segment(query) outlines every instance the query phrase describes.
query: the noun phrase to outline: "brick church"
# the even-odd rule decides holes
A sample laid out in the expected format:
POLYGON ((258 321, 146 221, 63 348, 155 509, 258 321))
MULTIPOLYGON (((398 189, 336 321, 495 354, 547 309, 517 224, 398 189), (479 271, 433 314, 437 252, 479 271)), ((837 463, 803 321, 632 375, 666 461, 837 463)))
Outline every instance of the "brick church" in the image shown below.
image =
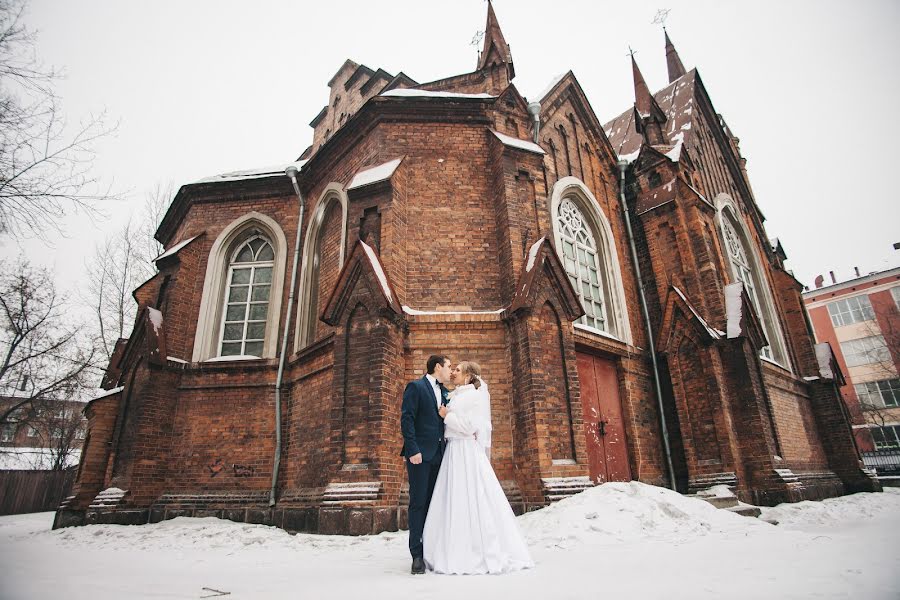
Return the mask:
POLYGON ((652 94, 632 56, 635 104, 604 126, 570 70, 541 97, 525 99, 514 85, 515 63, 490 2, 482 50, 474 71, 425 83, 346 60, 330 80, 328 105, 312 120, 313 144, 289 166, 224 174, 181 186, 155 234, 167 251, 156 260, 158 273, 134 292, 140 308, 131 337, 120 340, 102 383, 106 391, 86 407, 89 429, 73 494, 61 506, 54 525, 154 522, 180 515, 213 516, 310 532, 363 534, 405 527, 406 486, 399 425, 400 401, 406 381, 421 377, 429 354, 479 361, 492 392, 493 434, 492 464, 516 512, 528 511, 602 482, 635 480, 691 493, 720 483, 730 486, 742 500, 764 505, 880 488, 860 462, 838 389, 843 379, 828 345, 816 346, 802 305, 801 286, 784 267, 784 250, 767 239, 735 136, 715 110, 697 69, 687 70, 666 34, 669 85, 652 94))

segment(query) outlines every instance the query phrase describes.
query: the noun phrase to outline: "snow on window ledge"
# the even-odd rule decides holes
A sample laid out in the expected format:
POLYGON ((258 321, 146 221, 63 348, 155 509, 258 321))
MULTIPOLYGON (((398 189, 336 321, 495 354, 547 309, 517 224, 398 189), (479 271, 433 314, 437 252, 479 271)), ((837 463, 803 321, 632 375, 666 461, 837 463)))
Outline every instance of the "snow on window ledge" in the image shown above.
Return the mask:
POLYGON ((590 333, 598 335, 602 337, 607 338, 614 341, 624 343, 624 341, 617 337, 609 333, 581 323, 575 323, 574 326, 577 329, 590 333))
POLYGON ((231 355, 227 356, 220 356, 207 359, 202 362, 208 363, 213 362, 222 362, 258 360, 265 360, 261 357, 252 355, 231 355))

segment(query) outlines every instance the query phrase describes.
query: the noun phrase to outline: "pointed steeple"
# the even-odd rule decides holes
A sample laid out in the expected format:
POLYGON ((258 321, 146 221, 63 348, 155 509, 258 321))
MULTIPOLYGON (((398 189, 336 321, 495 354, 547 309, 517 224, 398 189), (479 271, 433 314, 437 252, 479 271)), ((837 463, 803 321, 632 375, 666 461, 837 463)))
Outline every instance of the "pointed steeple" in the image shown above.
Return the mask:
POLYGON ((491 2, 488 0, 488 6, 487 19, 485 28, 483 49, 479 56, 477 69, 481 70, 499 65, 505 66, 508 80, 512 80, 515 75, 514 66, 511 53, 503 35, 491 2))
POLYGON ((668 71, 669 84, 682 76, 687 72, 676 50, 665 29, 664 28, 666 56, 668 71))
POLYGON ((643 135, 645 142, 651 145, 656 145, 665 143, 662 131, 662 125, 667 119, 664 113, 650 92, 632 52, 631 56, 635 95, 636 125, 637 131, 643 135))
POLYGON ((633 54, 631 56, 635 97, 635 105, 642 117, 650 116, 651 111, 651 103, 653 99, 648 87, 637 64, 633 54))

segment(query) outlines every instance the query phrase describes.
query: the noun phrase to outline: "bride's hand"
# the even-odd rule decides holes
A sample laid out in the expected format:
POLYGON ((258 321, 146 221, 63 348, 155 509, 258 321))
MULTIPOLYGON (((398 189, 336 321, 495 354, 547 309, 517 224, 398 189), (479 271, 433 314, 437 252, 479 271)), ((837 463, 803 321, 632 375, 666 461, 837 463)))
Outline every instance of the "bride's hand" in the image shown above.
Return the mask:
POLYGON ((439 414, 442 419, 446 417, 448 410, 446 406, 442 405, 439 409, 439 414))

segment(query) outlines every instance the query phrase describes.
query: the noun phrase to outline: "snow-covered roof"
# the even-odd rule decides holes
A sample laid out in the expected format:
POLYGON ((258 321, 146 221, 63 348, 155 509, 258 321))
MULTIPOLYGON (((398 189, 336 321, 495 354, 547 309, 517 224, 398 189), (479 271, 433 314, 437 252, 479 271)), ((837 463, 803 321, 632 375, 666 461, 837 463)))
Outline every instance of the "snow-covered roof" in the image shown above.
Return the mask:
POLYGON ((154 332, 158 333, 163 324, 163 316, 160 310, 150 307, 147 308, 149 318, 154 328, 154 332))
POLYGON ((483 93, 473 94, 439 91, 433 91, 417 89, 404 88, 402 89, 393 89, 379 94, 384 97, 423 97, 446 98, 469 99, 492 99, 497 97, 492 95, 483 93))
POLYGON ((283 175, 288 167, 293 166, 299 170, 307 161, 301 160, 280 165, 261 167, 246 170, 236 171, 206 177, 192 183, 205 183, 246 180, 283 175))
POLYGON ((388 281, 387 277, 377 256, 371 247, 364 242, 360 241, 360 243, 364 250, 373 268, 381 286, 383 292, 390 303, 393 303, 393 296, 388 281))
MULTIPOLYGON (((677 151, 666 152, 670 159, 677 161, 680 157, 681 145, 692 146, 692 117, 694 110, 694 91, 697 78, 693 69, 655 94, 654 98, 666 116, 667 120, 662 129, 668 145, 680 146, 677 151)), ((643 137, 636 129, 634 108, 630 107, 617 117, 603 126, 605 132, 612 146, 621 159, 634 155, 634 159, 643 141, 643 137)))
POLYGON ((492 129, 491 131, 504 145, 539 154, 545 154, 545 151, 538 145, 528 140, 525 140, 514 138, 498 132, 492 129))
POLYGON ((541 246, 545 240, 545 237, 540 237, 531 247, 529 251, 528 260, 526 266, 526 271, 531 271, 534 267, 536 258, 541 246))
POLYGON ((741 324, 743 305, 741 296, 743 289, 743 282, 736 282, 731 284, 726 285, 724 289, 725 293, 725 303, 727 323, 726 328, 727 338, 731 339, 739 337, 742 333, 741 324))
POLYGON ((538 94, 534 96, 528 96, 529 101, 540 101, 544 99, 553 89, 568 73, 568 70, 555 76, 545 88, 538 94))
POLYGON ((833 352, 830 343, 825 342, 815 344, 814 349, 819 369, 820 377, 824 379, 831 380, 835 379, 835 375, 832 369, 832 362, 833 352))
POLYGON ((725 333, 710 326, 690 303, 682 291, 677 287, 673 285, 672 288, 684 301, 692 313, 705 328, 712 338, 716 339, 720 339, 725 333))
MULTIPOLYGON (((48 470, 52 468, 55 456, 50 448, 24 447, 1 447, 0 452, 0 470, 48 470)), ((72 449, 66 457, 65 467, 71 467, 77 465, 80 459, 81 449, 72 449)))
POLYGON ((93 398, 93 400, 96 400, 122 392, 124 390, 124 386, 120 386, 107 390, 106 390, 101 393, 93 398))
POLYGON ((152 260, 156 262, 163 259, 173 255, 180 251, 183 248, 194 240, 200 236, 194 236, 179 242, 152 260))
POLYGON ((488 311, 423 311, 411 308, 403 304, 402 309, 404 313, 415 316, 430 315, 498 315, 502 313, 504 309, 500 309, 488 311))
POLYGON ((383 181, 389 179, 393 174, 401 162, 403 158, 397 158, 377 166, 366 169, 356 173, 347 188, 348 191, 383 181))

